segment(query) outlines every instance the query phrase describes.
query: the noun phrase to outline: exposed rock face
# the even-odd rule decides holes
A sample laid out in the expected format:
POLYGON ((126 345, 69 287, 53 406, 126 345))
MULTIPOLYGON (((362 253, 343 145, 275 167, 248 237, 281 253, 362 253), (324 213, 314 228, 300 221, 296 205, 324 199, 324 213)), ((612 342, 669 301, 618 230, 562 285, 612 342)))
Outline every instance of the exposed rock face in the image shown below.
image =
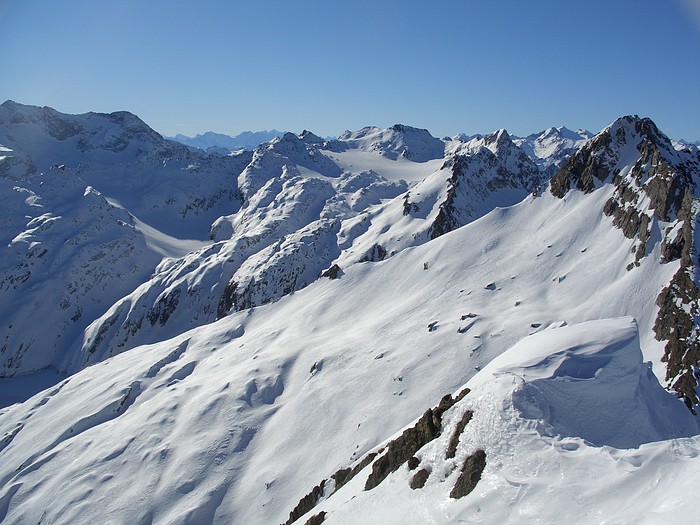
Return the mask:
MULTIPOLYGON (((390 474, 407 462, 411 470, 417 468, 421 461, 413 455, 425 445, 441 435, 442 417, 444 413, 462 400, 470 392, 469 388, 465 388, 454 397, 449 394, 443 397, 438 405, 427 410, 414 426, 407 429, 397 438, 391 441, 377 451, 369 454, 353 467, 341 469, 334 473, 331 477, 334 481, 333 488, 326 491, 328 480, 324 479, 300 500, 291 513, 285 525, 289 525, 308 512, 317 505, 320 499, 329 497, 352 479, 366 467, 372 463, 372 470, 365 484, 364 490, 370 490, 376 487, 390 474)), ((430 474, 426 469, 419 469, 409 483, 412 489, 423 488, 430 474)))
POLYGON ((475 453, 467 457, 463 466, 461 473, 450 494, 450 498, 459 499, 471 493, 481 479, 481 475, 486 465, 486 453, 482 450, 477 450, 475 453))
POLYGON ((659 311, 654 327, 656 339, 667 341, 662 360, 667 363, 666 379, 670 382, 671 386, 684 400, 690 409, 695 412, 695 406, 700 403, 697 390, 698 384, 698 367, 700 363, 700 343, 698 339, 699 331, 695 320, 700 314, 700 290, 691 275, 693 269, 682 266, 676 273, 667 287, 663 289, 657 299, 659 311))
POLYGON ((700 289, 698 285, 698 259, 697 248, 693 243, 693 234, 698 222, 698 199, 693 200, 687 188, 678 213, 679 226, 674 234, 667 234, 662 247, 662 256, 667 260, 680 259, 681 264, 668 286, 662 290, 657 299, 659 310, 654 327, 657 340, 667 340, 663 359, 667 364, 666 379, 694 413, 700 401, 698 394, 700 359, 700 329, 696 321, 700 315, 700 289))
POLYGON ((339 278, 343 274, 342 270, 339 265, 334 264, 322 273, 320 277, 326 277, 332 280, 339 278))
POLYGON ((596 179, 599 183, 606 180, 614 170, 619 158, 619 146, 625 143, 624 131, 619 135, 608 128, 597 135, 587 143, 574 155, 568 159, 563 166, 550 181, 551 194, 561 198, 573 187, 587 193, 593 191, 596 186, 596 179))
POLYGON ((375 262, 380 261, 386 258, 387 254, 387 250, 383 246, 379 244, 375 244, 368 251, 365 256, 360 259, 360 262, 375 262))
POLYGON ((411 489, 418 489, 424 487, 424 486, 428 479, 430 474, 428 470, 424 469, 420 469, 411 479, 409 485, 411 489))
POLYGON ((404 431, 402 435, 388 444, 386 453, 374 462, 372 471, 365 484, 365 490, 370 490, 378 485, 391 473, 395 471, 412 457, 420 448, 440 435, 441 431, 441 420, 442 412, 453 405, 452 397, 444 399, 436 409, 428 409, 414 426, 404 431))
POLYGON ((306 521, 305 525, 319 525, 325 521, 326 512, 325 511, 321 511, 321 512, 313 516, 306 521))
POLYGON ((456 454, 457 448, 459 443, 459 439, 462 433, 473 416, 473 412, 470 410, 466 410, 462 418, 458 423, 448 445, 445 455, 446 459, 454 458, 456 454))
POLYGON ((324 486, 327 480, 323 480, 320 484, 314 487, 311 492, 301 499, 297 506, 291 511, 288 519, 285 523, 285 525, 290 525, 296 521, 302 516, 315 507, 322 495, 324 486))
POLYGON ((614 184, 614 193, 604 205, 604 213, 612 218, 613 225, 620 229, 625 237, 637 240, 634 260, 626 269, 633 270, 650 251, 648 244, 654 228, 661 229, 661 264, 680 259, 680 267, 667 287, 663 289, 657 299, 659 311, 654 328, 656 339, 667 341, 663 358, 667 365, 666 380, 692 410, 700 402, 697 395, 698 375, 695 371, 700 365, 697 318, 700 299, 697 277, 698 260, 693 241, 698 212, 698 184, 700 180, 700 158, 694 150, 676 150, 669 139, 661 132, 649 118, 627 117, 619 119, 590 141, 564 165, 551 181, 551 193, 561 198, 572 188, 589 193, 605 181, 614 184))
MULTIPOLYGON (((457 149, 456 153, 445 162, 442 170, 449 170, 451 175, 447 182, 447 192, 428 234, 432 240, 477 218, 497 206, 506 206, 514 204, 524 198, 541 184, 542 176, 538 168, 530 158, 514 144, 505 130, 472 140, 457 149)), ((404 203, 404 215, 410 215, 418 206, 410 201, 407 194, 404 203)))

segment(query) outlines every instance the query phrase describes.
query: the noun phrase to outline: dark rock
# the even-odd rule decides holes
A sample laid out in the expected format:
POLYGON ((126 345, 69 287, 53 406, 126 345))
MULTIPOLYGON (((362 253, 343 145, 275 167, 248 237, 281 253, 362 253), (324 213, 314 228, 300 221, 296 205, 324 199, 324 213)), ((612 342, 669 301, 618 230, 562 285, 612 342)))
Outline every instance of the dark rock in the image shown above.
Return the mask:
POLYGON ((348 468, 339 470, 331 476, 336 482, 334 491, 339 490, 344 485, 354 478, 357 474, 373 461, 377 455, 377 453, 371 453, 366 456, 356 465, 352 469, 348 468))
POLYGON ((234 305, 238 285, 236 281, 231 281, 226 284, 223 293, 219 301, 217 309, 217 320, 225 317, 234 305))
POLYGON ((157 322, 159 322, 160 326, 164 326, 169 318, 177 307, 181 292, 178 287, 167 294, 159 298, 155 306, 149 310, 147 317, 152 326, 157 322))
POLYGON ((327 480, 323 480, 320 484, 314 487, 311 492, 302 498, 294 509, 291 511, 288 519, 284 525, 289 525, 311 510, 316 505, 323 494, 323 488, 327 480))
MULTIPOLYGON (((311 492, 301 499, 295 508, 290 514, 290 516, 285 525, 289 525, 313 508, 317 504, 319 499, 322 495, 326 480, 322 480, 320 484, 314 487, 311 492)), ((377 453, 371 453, 366 456, 356 465, 352 468, 339 469, 331 477, 335 482, 334 492, 338 490, 352 479, 376 458, 377 453)))
POLYGON ((438 406, 427 410, 414 426, 404 431, 402 435, 388 443, 386 453, 377 459, 372 466, 372 470, 365 484, 365 490, 370 490, 378 485, 391 473, 396 471, 399 467, 410 459, 420 448, 440 435, 441 431, 442 416, 444 412, 454 405, 456 401, 448 394, 442 398, 438 406))
POLYGON ((420 459, 415 456, 413 456, 408 460, 407 465, 409 470, 413 470, 417 468, 420 464, 420 459))
POLYGON ((454 403, 456 404, 457 403, 463 399, 470 393, 470 389, 468 388, 464 388, 464 389, 460 391, 454 399, 454 403))
POLYGON ((379 244, 375 244, 368 251, 360 260, 360 262, 375 262, 380 261, 386 258, 387 252, 385 248, 379 244))
POLYGON ((473 412, 467 409, 461 419, 458 423, 447 447, 446 452, 446 459, 454 458, 456 454, 457 447, 459 443, 460 436, 473 416, 473 412))
POLYGON ((418 471, 411 479, 409 483, 410 488, 414 490, 421 488, 423 488, 429 477, 430 472, 424 468, 418 471))
POLYGON ((550 182, 550 193, 561 199, 573 186, 583 192, 588 193, 595 189, 595 180, 604 181, 610 174, 618 158, 611 158, 603 153, 609 152, 609 146, 613 142, 610 133, 607 129, 587 143, 575 154, 566 161, 562 167, 552 178, 550 182))
POLYGON ((486 464, 486 453, 482 450, 477 450, 475 453, 467 457, 464 464, 461 472, 450 494, 450 497, 456 499, 462 498, 472 492, 480 480, 481 476, 486 464))
POLYGON ((700 303, 700 290, 692 277, 692 268, 680 267, 667 287, 663 289, 657 299, 659 310, 654 326, 656 340, 667 340, 662 361, 667 363, 666 380, 673 381, 672 388, 688 400, 693 407, 700 402, 695 392, 698 383, 693 372, 694 368, 700 365, 700 344, 697 338, 697 328, 693 316, 685 310, 689 309, 697 314, 700 303))
POLYGON ((694 278, 697 266, 697 254, 693 245, 693 225, 696 221, 692 208, 693 201, 690 192, 686 190, 677 219, 683 221, 680 230, 675 238, 661 247, 665 257, 681 258, 681 265, 668 286, 663 289, 657 298, 656 304, 660 307, 653 329, 657 340, 666 340, 662 361, 667 363, 666 380, 672 382, 671 387, 684 401, 695 414, 695 406, 700 403, 695 391, 698 386, 698 381, 694 372, 700 365, 700 343, 697 336, 698 331, 696 320, 700 312, 700 290, 694 278))
POLYGON ((406 216, 410 215, 413 213, 417 213, 421 210, 418 205, 409 201, 410 196, 410 192, 404 196, 403 209, 403 215, 406 216))
POLYGON ((342 269, 337 264, 333 264, 333 265, 322 273, 320 277, 326 277, 332 280, 337 278, 343 275, 342 269))
POLYGON ((325 511, 321 511, 321 512, 313 516, 306 521, 305 525, 319 525, 325 521, 325 517, 327 513, 325 511))
POLYGON ((446 197, 440 207, 437 215, 430 229, 430 239, 434 239, 459 227, 460 223, 455 214, 454 203, 457 188, 463 175, 467 169, 466 157, 456 156, 452 163, 452 176, 447 181, 449 186, 446 197))

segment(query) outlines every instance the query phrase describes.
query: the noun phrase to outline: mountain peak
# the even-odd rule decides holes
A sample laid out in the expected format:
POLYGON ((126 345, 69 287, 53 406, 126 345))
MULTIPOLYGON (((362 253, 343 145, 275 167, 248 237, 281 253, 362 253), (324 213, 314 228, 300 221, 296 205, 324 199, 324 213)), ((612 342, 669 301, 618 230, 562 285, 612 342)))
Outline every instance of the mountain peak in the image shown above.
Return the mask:
POLYGON ((310 144, 323 144, 324 141, 325 140, 313 133, 307 130, 303 130, 299 137, 303 142, 310 144))
POLYGON ((346 131, 336 140, 330 142, 327 147, 334 151, 344 151, 348 149, 353 149, 378 152, 385 157, 395 160, 400 157, 416 162, 424 162, 444 157, 445 143, 441 140, 432 136, 428 130, 395 123, 392 127, 384 129, 372 126, 365 127, 353 132, 346 131))

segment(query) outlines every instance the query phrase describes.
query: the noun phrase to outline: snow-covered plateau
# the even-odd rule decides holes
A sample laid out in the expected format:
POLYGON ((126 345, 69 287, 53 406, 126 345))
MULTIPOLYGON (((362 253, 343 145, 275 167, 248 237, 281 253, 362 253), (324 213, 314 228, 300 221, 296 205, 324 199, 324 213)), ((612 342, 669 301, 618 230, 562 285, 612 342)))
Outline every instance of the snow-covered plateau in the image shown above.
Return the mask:
POLYGON ((554 127, 520 140, 504 131, 441 140, 411 126, 369 127, 327 141, 309 132, 284 134, 249 151, 232 154, 208 153, 164 139, 131 113, 70 115, 8 101, 0 106, 0 187, 4 204, 0 236, 0 523, 240 524, 671 523, 696 522, 695 479, 700 473, 698 291, 697 225, 700 173, 699 149, 669 140, 648 118, 621 117, 597 134, 554 127))

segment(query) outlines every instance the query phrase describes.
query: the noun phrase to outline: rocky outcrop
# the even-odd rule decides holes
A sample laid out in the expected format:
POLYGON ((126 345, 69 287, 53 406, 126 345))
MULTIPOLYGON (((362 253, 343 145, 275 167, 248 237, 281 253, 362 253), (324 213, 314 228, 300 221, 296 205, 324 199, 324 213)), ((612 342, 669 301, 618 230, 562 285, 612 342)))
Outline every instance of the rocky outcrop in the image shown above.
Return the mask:
POLYGON ((306 521, 305 525, 319 525, 325 521, 326 511, 322 511, 317 514, 313 516, 306 521))
POLYGON ((587 143, 575 154, 566 161, 563 166, 550 181, 550 189, 552 194, 561 198, 573 187, 588 194, 596 188, 596 180, 599 184, 609 178, 614 171, 619 158, 619 145, 626 141, 623 131, 619 134, 620 127, 615 130, 608 128, 597 135, 587 143))
POLYGON ((302 498, 294 509, 291 511, 288 519, 284 525, 290 525, 296 521, 302 516, 314 508, 323 495, 323 491, 327 480, 323 480, 320 484, 314 487, 311 492, 302 498))
POLYGON ((660 264, 680 260, 680 268, 656 299, 659 310, 654 326, 655 338, 666 343, 662 360, 667 364, 666 379, 669 385, 693 411, 700 401, 697 394, 700 364, 697 317, 700 312, 700 290, 698 286, 698 260, 693 241, 698 212, 697 190, 700 179, 700 157, 692 150, 676 150, 669 139, 647 118, 630 116, 619 119, 591 140, 563 166, 551 181, 550 191, 561 199, 572 187, 588 193, 604 182, 614 185, 613 193, 604 206, 603 211, 628 239, 635 239, 634 260, 626 268, 632 271, 650 251, 649 243, 654 228, 661 230, 660 249, 660 264))
POLYGON ((475 453, 467 457, 465 461, 458 479, 450 493, 450 497, 456 499, 462 498, 472 492, 480 480, 481 476, 486 464, 486 453, 482 450, 477 450, 475 453))
MULTIPOLYGON (((314 508, 322 498, 328 498, 368 466, 372 464, 372 470, 365 483, 364 490, 370 490, 376 487, 390 474, 408 462, 410 470, 414 470, 421 462, 415 455, 421 448, 441 435, 443 414, 469 394, 469 389, 465 388, 454 397, 449 394, 443 397, 438 405, 427 410, 414 426, 408 428, 398 437, 392 440, 375 452, 369 454, 351 468, 340 469, 330 477, 333 481, 331 489, 327 490, 328 480, 324 479, 297 503, 284 525, 289 525, 314 508)), ((422 488, 430 475, 428 469, 421 469, 412 476, 410 483, 412 489, 422 488)), ((464 430, 465 422, 460 431, 464 430)), ((465 416, 463 420, 470 419, 465 416)))
POLYGON ((382 245, 378 244, 374 244, 367 252, 358 262, 375 262, 383 260, 387 257, 387 251, 382 245))
MULTIPOLYGON (((357 474, 373 461, 378 453, 370 453, 354 466, 351 468, 338 469, 331 477, 334 482, 333 489, 327 493, 325 491, 328 480, 324 479, 307 494, 299 502, 295 508, 291 511, 288 519, 284 525, 290 525, 316 506, 322 497, 328 497, 354 478, 357 474)), ((326 515, 322 511, 320 514, 326 515)))
POLYGON ((452 435, 445 454, 446 459, 450 459, 455 457, 460 437, 462 433, 473 416, 473 411, 467 410, 457 424, 455 429, 452 435))
POLYGON ((423 468, 415 473, 411 479, 409 483, 410 488, 414 490, 419 489, 424 487, 429 477, 430 473, 427 469, 423 468))
MULTIPOLYGON (((458 148, 455 154, 446 161, 441 169, 450 172, 445 195, 439 206, 438 212, 429 229, 429 238, 434 239, 468 223, 487 213, 497 206, 506 206, 516 204, 539 186, 542 179, 539 170, 532 160, 514 144, 504 129, 496 133, 475 139, 458 148)), ((420 208, 418 204, 410 202, 408 193, 404 201, 404 215, 409 215, 420 208)))
POLYGON ((698 284, 698 260, 697 249, 693 244, 693 231, 697 227, 699 206, 697 200, 693 200, 688 189, 678 212, 679 229, 672 234, 668 233, 662 247, 662 256, 668 260, 680 258, 680 267, 667 287, 662 290, 657 299, 659 310, 654 326, 654 330, 657 340, 665 340, 666 344, 662 361, 667 363, 666 380, 694 413, 700 401, 698 394, 700 362, 700 329, 696 320, 700 315, 700 288, 698 284))

